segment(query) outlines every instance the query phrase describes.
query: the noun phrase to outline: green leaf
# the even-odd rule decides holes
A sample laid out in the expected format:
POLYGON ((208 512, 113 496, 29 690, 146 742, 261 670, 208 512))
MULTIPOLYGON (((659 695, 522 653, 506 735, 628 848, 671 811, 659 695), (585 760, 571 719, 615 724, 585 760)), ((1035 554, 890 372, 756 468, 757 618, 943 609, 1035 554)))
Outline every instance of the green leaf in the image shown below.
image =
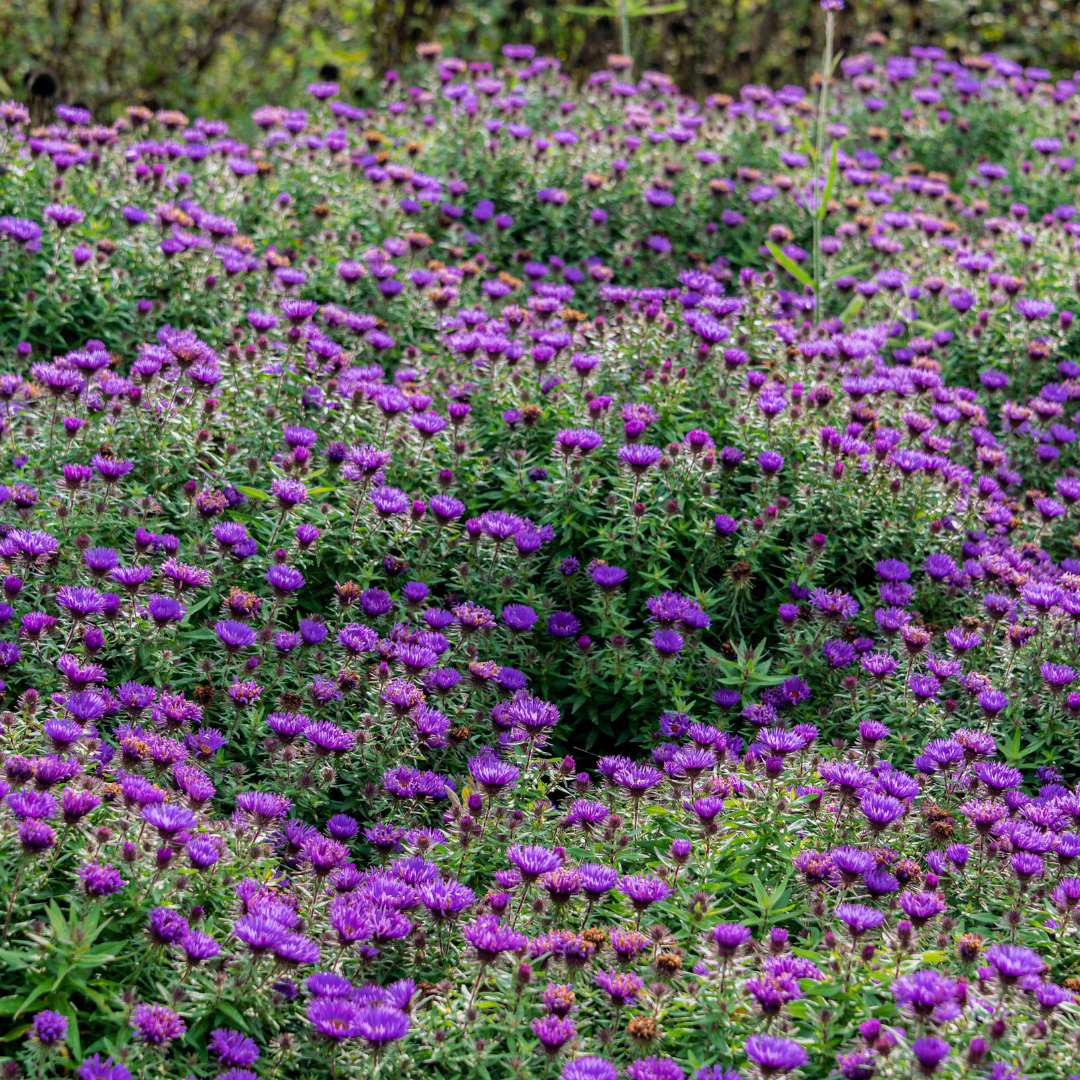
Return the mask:
POLYGON ((265 500, 270 498, 269 493, 256 488, 237 485, 237 490, 249 497, 261 500, 265 500))
POLYGON ((18 1010, 14 1014, 15 1019, 35 1001, 49 990, 48 982, 42 982, 24 999, 18 1010))
POLYGON ((787 890, 788 879, 786 877, 773 891, 769 898, 771 906, 775 908, 780 904, 787 890))
POLYGON ((234 1006, 227 1002, 218 1001, 217 1010, 225 1016, 240 1030, 246 1032, 248 1029, 248 1024, 234 1006))
POLYGON ((830 164, 825 188, 821 196, 820 203, 815 214, 819 221, 824 219, 826 213, 828 201, 834 188, 838 172, 837 156, 838 152, 838 143, 834 140, 831 147, 830 164))
POLYGON ((804 123, 800 117, 794 116, 794 122, 802 138, 802 147, 804 152, 808 155, 812 162, 816 160, 816 148, 811 139, 804 123))
MULTIPOLYGON (((849 275, 857 275, 863 272, 866 267, 866 263, 857 263, 834 273, 826 279, 826 283, 830 285, 840 278, 849 275)), ((936 324, 929 329, 936 329, 936 324)))
POLYGON ((790 258, 773 242, 766 242, 766 246, 777 263, 793 277, 802 284, 814 288, 813 280, 795 261, 790 258))
POLYGON ((666 14, 680 12, 686 9, 686 2, 674 2, 660 5, 636 6, 632 7, 628 12, 628 17, 633 17, 666 14))
POLYGON ((752 886, 759 905, 766 912, 772 907, 770 899, 766 893, 764 887, 756 875, 750 878, 750 883, 752 886))
POLYGON ((82 1056, 81 1041, 78 1023, 78 1014, 70 1000, 65 1003, 63 1010, 68 1019, 67 1044, 75 1060, 79 1061, 82 1056))
POLYGON ((54 933, 59 937, 65 937, 68 929, 67 924, 58 905, 55 900, 51 900, 47 909, 47 916, 54 933))
POLYGON ((850 321, 861 309, 865 303, 865 297, 856 294, 850 301, 841 314, 840 318, 846 323, 850 321))
POLYGON ((189 617, 208 605, 212 601, 213 597, 208 595, 188 608, 188 617, 189 617))

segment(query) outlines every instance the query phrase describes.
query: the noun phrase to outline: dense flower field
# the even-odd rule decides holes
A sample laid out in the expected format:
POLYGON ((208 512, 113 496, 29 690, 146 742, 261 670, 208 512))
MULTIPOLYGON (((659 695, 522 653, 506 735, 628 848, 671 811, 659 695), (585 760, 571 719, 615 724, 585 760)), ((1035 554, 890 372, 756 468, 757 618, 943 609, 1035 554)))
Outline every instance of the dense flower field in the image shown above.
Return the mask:
POLYGON ((886 58, 870 45, 813 89, 756 87, 695 103, 657 72, 635 77, 620 57, 577 90, 527 47, 469 66, 428 47, 423 81, 386 80, 383 106, 365 112, 315 83, 307 109, 259 108, 243 143, 220 122, 133 107, 108 127, 74 106, 37 128, 19 103, 0 104, 0 382, 2 450, 0 1014, 4 1074, 96 1080, 348 1076, 704 1080, 787 1076, 1065 1078, 1080 1054, 1079 551, 1074 301, 1080 263, 1074 156, 1080 113, 1074 85, 989 55, 954 63, 934 48, 886 58))

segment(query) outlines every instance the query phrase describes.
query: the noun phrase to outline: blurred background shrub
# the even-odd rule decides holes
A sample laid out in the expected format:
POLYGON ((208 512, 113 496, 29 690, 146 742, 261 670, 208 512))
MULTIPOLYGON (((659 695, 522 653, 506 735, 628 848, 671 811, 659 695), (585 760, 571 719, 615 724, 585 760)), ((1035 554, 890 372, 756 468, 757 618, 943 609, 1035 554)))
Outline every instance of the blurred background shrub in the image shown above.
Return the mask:
MULTIPOLYGON (((592 69, 621 45, 619 22, 602 11, 616 0, 357 0, 5 0, 0 5, 0 94, 47 106, 58 100, 86 104, 105 120, 133 102, 237 119, 262 102, 296 102, 307 80, 339 74, 344 88, 359 103, 374 99, 381 76, 390 67, 408 74, 418 42, 439 39, 449 51, 466 58, 490 59, 506 42, 529 42, 544 54, 557 56, 572 77, 592 69)), ((631 20, 631 43, 638 70, 656 68, 672 74, 684 90, 696 94, 736 90, 746 82, 806 83, 820 53, 823 19, 817 0, 684 0, 631 20)), ((1080 3, 1048 0, 864 0, 841 13, 838 46, 849 53, 859 49, 868 33, 882 33, 894 49, 936 43, 958 55, 992 49, 1024 64, 1048 66, 1060 77, 1080 66, 1080 3)))

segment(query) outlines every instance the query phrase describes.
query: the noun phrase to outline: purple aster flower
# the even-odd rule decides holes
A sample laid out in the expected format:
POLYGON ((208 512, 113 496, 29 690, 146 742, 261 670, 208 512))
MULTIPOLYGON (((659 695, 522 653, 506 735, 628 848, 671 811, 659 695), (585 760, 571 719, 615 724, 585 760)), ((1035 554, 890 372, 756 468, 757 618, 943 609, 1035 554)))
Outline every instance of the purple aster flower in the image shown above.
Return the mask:
POLYGON ((552 850, 540 845, 529 845, 513 844, 507 850, 507 858, 520 871, 523 881, 527 884, 534 882, 543 874, 552 871, 562 864, 564 857, 561 849, 552 850))
POLYGON ((265 578, 276 596, 283 598, 303 587, 306 580, 301 572, 284 564, 273 564, 268 569, 265 578))
POLYGON ((900 898, 900 906, 907 916, 916 927, 921 927, 934 918, 945 911, 946 905, 942 899, 937 893, 929 892, 904 892, 900 898))
POLYGON ((64 204, 51 204, 45 207, 44 214, 54 222, 59 229, 63 230, 84 220, 84 213, 75 206, 64 204))
MULTIPOLYGON (((46 818, 51 818, 56 812, 56 799, 47 792, 34 792, 24 788, 7 796, 4 800, 11 811, 19 821, 41 821, 46 818)), ((33 766, 28 762, 30 769, 29 775, 33 775, 33 766)), ((8 774, 12 776, 12 771, 9 767, 8 774)))
POLYGON ((471 889, 456 882, 438 878, 420 885, 419 896, 424 906, 438 922, 464 911, 475 902, 475 895, 471 889))
POLYGON ((89 862, 81 865, 78 870, 78 876, 86 896, 94 898, 108 896, 123 889, 125 883, 119 871, 111 865, 89 862))
POLYGON ((63 586, 57 590, 56 597, 57 604, 68 612, 74 620, 80 621, 92 614, 101 612, 104 608, 104 597, 99 591, 93 588, 82 586, 63 586))
POLYGON ((618 457, 630 470, 632 474, 639 477, 643 475, 652 467, 658 464, 663 454, 659 448, 646 444, 632 443, 620 447, 618 451, 618 457))
POLYGON ((1055 313, 1055 305, 1050 301, 1024 297, 1015 302, 1014 308, 1026 321, 1031 322, 1047 319, 1055 313))
POLYGON ((1035 997, 1044 1015, 1054 1010, 1057 1006, 1074 1001, 1075 999, 1072 993, 1064 988, 1052 983, 1043 983, 1035 990, 1035 997))
POLYGON ((568 1061, 563 1068, 560 1080, 617 1080, 619 1073, 615 1065, 606 1058, 591 1056, 581 1056, 568 1061))
POLYGON ((303 734, 305 739, 319 756, 336 755, 342 754, 352 749, 355 744, 355 736, 353 732, 344 730, 330 721, 319 720, 310 722, 304 729, 303 734))
POLYGON ((759 454, 757 460, 759 466, 766 477, 772 477, 778 474, 782 470, 784 463, 784 459, 782 455, 774 451, 767 450, 759 454))
POLYGON ((652 643, 661 659, 666 659, 678 655, 684 647, 685 641, 682 635, 673 629, 658 629, 653 634, 652 643))
POLYGON ((447 495, 435 495, 428 501, 428 509, 440 527, 444 527, 461 517, 465 510, 464 502, 447 495))
POLYGON ((859 730, 860 742, 867 747, 872 747, 889 737, 890 729, 884 724, 879 721, 869 720, 860 721, 859 730))
POLYGON ((626 1075, 630 1080, 685 1080, 686 1073, 681 1066, 671 1058, 658 1056, 635 1059, 627 1068, 626 1075))
POLYGON ((911 692, 919 701, 936 700, 936 694, 940 687, 939 679, 931 675, 913 675, 909 677, 908 684, 911 692))
POLYGON ((868 1051, 859 1050, 846 1054, 836 1055, 837 1067, 844 1080, 871 1080, 876 1070, 872 1057, 868 1051))
POLYGON ((713 694, 713 701, 722 709, 730 709, 738 706, 741 700, 741 696, 738 691, 730 689, 720 689, 713 694))
POLYGON ((111 571, 110 575, 111 579, 119 583, 126 592, 133 596, 137 594, 142 586, 154 576, 154 570, 152 566, 146 565, 138 565, 130 567, 119 567, 111 571))
POLYGON ((236 800, 238 809, 252 820, 256 826, 263 828, 285 817, 292 807, 292 800, 277 793, 262 791, 239 792, 236 800))
POLYGON ((870 896, 875 897, 885 896, 897 891, 900 887, 897 878, 886 870, 880 868, 871 871, 863 876, 863 885, 870 896))
POLYGON ((551 635, 562 638, 571 637, 577 635, 581 627, 580 621, 572 613, 564 612, 557 612, 547 618, 547 629, 551 635))
POLYGON ((920 1017, 929 1017, 940 1006, 955 999, 958 984, 953 980, 932 969, 923 969, 899 978, 894 981, 891 988, 894 999, 900 1007, 920 1017))
POLYGON ((740 948, 751 940, 752 935, 750 930, 741 924, 733 923, 722 923, 713 928, 712 933, 713 940, 721 959, 729 959, 736 956, 740 948))
POLYGON ((572 1019, 568 1016, 558 1016, 553 1013, 531 1020, 530 1028, 539 1040, 546 1053, 555 1054, 577 1034, 577 1029, 572 1019))
POLYGON ((92 575, 96 578, 104 576, 119 565, 119 556, 114 549, 102 547, 92 547, 83 554, 84 563, 92 575))
POLYGON ((240 918, 233 926, 233 934, 246 945, 253 956, 258 957, 275 948, 281 940, 286 932, 285 928, 275 919, 261 913, 250 913, 240 918))
POLYGON ((611 1004, 620 1009, 627 1005, 634 1005, 645 989, 645 980, 639 975, 631 971, 614 972, 610 971, 598 971, 593 977, 593 982, 608 995, 611 1004))
POLYGON ((822 644, 822 653, 825 657, 829 667, 836 668, 848 666, 856 660, 856 654, 853 644, 840 639, 829 639, 822 644))
POLYGON ((182 831, 194 828, 197 823, 197 816, 190 810, 178 805, 160 803, 146 806, 141 811, 141 817, 147 824, 156 829, 162 840, 170 840, 182 831))
POLYGON ((919 1065, 920 1072, 925 1076, 930 1076, 935 1073, 944 1059, 948 1056, 951 1051, 949 1044, 935 1036, 928 1036, 915 1040, 912 1044, 912 1051, 919 1065))
POLYGON ((187 617, 188 609, 173 596, 149 596, 146 605, 140 613, 152 621, 159 629, 172 623, 179 622, 187 617))
POLYGON ((501 791, 514 785, 520 774, 520 769, 507 762, 501 761, 495 752, 487 748, 469 761, 470 772, 484 794, 496 797, 501 791))
POLYGON ((790 972, 776 972, 750 978, 744 985, 747 991, 754 999, 762 1014, 768 1016, 776 1016, 788 1002, 804 996, 796 978, 790 972))
POLYGON ((645 950, 651 947, 652 943, 650 938, 636 931, 619 928, 609 933, 609 940, 612 950, 622 963, 629 963, 645 950))
POLYGON ((860 809, 870 826, 871 830, 876 832, 885 829, 904 815, 905 811, 904 805, 897 799, 889 795, 877 793, 870 793, 863 796, 860 803, 860 809))
POLYGON ((37 855, 52 848, 56 841, 56 834, 54 829, 43 821, 38 819, 26 819, 19 822, 17 829, 17 833, 21 847, 26 855, 37 855))
POLYGON ((101 454, 95 454, 91 460, 91 464, 108 485, 113 484, 131 471, 135 467, 133 462, 110 457, 106 457, 101 454))
POLYGON ((627 572, 619 567, 603 564, 594 567, 591 573, 591 577, 594 583, 605 593, 613 592, 627 580, 627 572))
POLYGON ((356 1034, 374 1049, 381 1049, 390 1043, 403 1039, 408 1032, 411 1024, 409 1017, 402 1011, 389 1005, 380 1003, 373 1003, 360 1007, 354 1020, 356 1034))
POLYGON ((583 864, 578 871, 583 894, 591 903, 600 899, 608 892, 614 888, 619 876, 617 869, 597 864, 583 864))
POLYGON ((524 692, 519 692, 506 707, 506 719, 511 727, 519 727, 524 729, 529 738, 535 739, 545 734, 547 730, 559 723, 560 713, 556 706, 524 692))
POLYGON ((179 941, 188 928, 188 921, 177 912, 169 908, 159 906, 150 913, 147 928, 151 940, 155 945, 162 946, 172 945, 179 941))
POLYGON ((356 657, 368 652, 373 651, 378 643, 378 633, 363 624, 351 623, 345 626, 338 632, 337 639, 349 656, 356 657))
POLYGON ((648 766, 641 766, 630 763, 618 769, 614 778, 617 785, 625 789, 634 801, 640 800, 649 790, 662 782, 664 776, 660 771, 648 766))
POLYGON ((652 903, 665 900, 673 894, 674 889, 661 878, 649 873, 640 873, 625 876, 620 880, 619 889, 631 902, 635 909, 640 912, 645 911, 652 903))
POLYGON ((223 1066, 251 1066, 260 1056, 258 1048, 253 1040, 241 1032, 230 1029, 218 1028, 211 1033, 208 1048, 218 1059, 223 1066))
POLYGON ((853 940, 857 940, 863 934, 869 930, 876 929, 884 922, 886 916, 883 912, 857 904, 849 903, 842 903, 834 910, 838 919, 845 924, 853 940))
POLYGON ((276 961, 281 966, 295 968, 302 964, 317 964, 320 960, 320 952, 317 946, 299 933, 287 932, 273 945, 273 950, 276 961))
POLYGON ((813 590, 809 597, 811 604, 815 607, 822 618, 830 622, 846 621, 855 618, 860 609, 858 603, 850 595, 839 590, 826 590, 821 587, 813 590))
POLYGON ((135 1007, 131 1017, 130 1024, 137 1037, 150 1044, 159 1045, 180 1037, 186 1032, 186 1025, 176 1012, 167 1006, 156 1004, 140 1004, 135 1007))
POLYGON ((765 1034, 756 1034, 749 1037, 744 1044, 744 1050, 748 1057, 757 1065, 763 1076, 767 1078, 787 1073, 807 1063, 808 1057, 806 1050, 797 1042, 787 1038, 765 1034))
POLYGON ((360 1034, 360 1026, 359 1019, 362 1008, 347 997, 316 996, 309 1005, 306 1016, 317 1034, 338 1044, 346 1039, 357 1038, 360 1034))
POLYGON ((335 998, 348 997, 354 989, 352 983, 344 977, 333 972, 316 972, 305 980, 304 986, 315 997, 326 997, 335 998))
POLYGON ((68 1033, 68 1018, 59 1012, 48 1010, 44 1010, 34 1014, 30 1027, 30 1038, 45 1047, 51 1047, 65 1041, 68 1033))
POLYGON ((1076 677, 1075 669, 1067 665, 1046 662, 1041 665, 1040 672, 1043 679, 1053 695, 1060 693, 1062 689, 1072 683, 1076 677))
POLYGON ((214 631, 225 650, 227 655, 231 656, 242 650, 251 646, 256 641, 256 631, 250 627, 234 620, 225 620, 215 623, 214 631))
POLYGON ((845 845, 833 849, 830 853, 830 858, 833 865, 840 873, 847 884, 853 884, 863 875, 876 868, 876 862, 873 856, 868 852, 853 846, 845 845))
POLYGON ((404 513, 410 508, 411 502, 406 494, 397 488, 386 486, 375 489, 369 493, 369 498, 378 516, 383 520, 388 520, 396 515, 404 513))
MULTIPOLYGON (((43 726, 44 734, 50 741, 55 752, 60 754, 65 753, 85 734, 80 724, 70 720, 53 719, 47 720, 43 726)), ((102 700, 100 716, 104 714, 104 704, 102 700)))
POLYGON ((989 947, 984 954, 986 961, 994 967, 1000 980, 1007 985, 1015 983, 1022 977, 1041 974, 1046 966, 1044 962, 1034 950, 1020 946, 999 944, 989 947))
POLYGON ((860 659, 860 666, 880 684, 887 680, 889 676, 895 672, 898 666, 896 661, 888 652, 875 652, 873 653, 864 653, 860 659))
POLYGON ((892 583, 905 582, 911 578, 911 570, 903 560, 889 558, 877 562, 875 568, 878 576, 884 581, 892 583))
POLYGON ((465 926, 462 931, 465 938, 476 950, 481 965, 488 965, 494 962, 502 952, 516 952, 524 948, 528 943, 527 936, 499 922, 496 916, 483 916, 474 924, 465 926))
POLYGON ((968 651, 982 645, 983 637, 976 631, 966 631, 961 627, 954 627, 945 632, 945 637, 956 653, 962 655, 968 651))
POLYGON ((216 843, 209 837, 197 836, 189 840, 186 846, 186 851, 190 864, 197 870, 205 870, 215 865, 221 858, 221 851, 216 843))
POLYGON ((84 1059, 76 1071, 77 1080, 131 1080, 130 1070, 124 1065, 119 1063, 114 1064, 112 1057, 108 1057, 103 1061, 100 1054, 95 1054, 84 1059))
POLYGON ((997 795, 1019 787, 1023 781, 1023 775, 1019 770, 1006 765, 1000 762, 977 762, 971 767, 974 774, 984 785, 991 796, 997 795))

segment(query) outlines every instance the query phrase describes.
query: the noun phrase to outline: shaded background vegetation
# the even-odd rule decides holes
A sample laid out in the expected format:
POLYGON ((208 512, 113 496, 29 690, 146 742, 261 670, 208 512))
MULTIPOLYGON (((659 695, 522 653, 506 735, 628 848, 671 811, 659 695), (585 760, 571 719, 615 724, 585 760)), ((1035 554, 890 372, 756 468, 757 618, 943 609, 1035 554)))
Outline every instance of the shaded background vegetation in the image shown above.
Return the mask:
MULTIPOLYGON (((502 44, 524 40, 560 60, 571 75, 593 69, 620 43, 616 20, 575 12, 568 0, 5 0, 0 5, 0 95, 27 100, 35 75, 49 73, 38 89, 56 88, 56 99, 90 105, 105 119, 134 102, 237 118, 264 101, 297 102, 304 84, 328 64, 339 69, 344 89, 357 101, 372 100, 383 72, 414 64, 416 43, 437 38, 459 55, 488 59, 502 44)), ((660 68, 674 75, 684 89, 696 94, 733 90, 750 81, 806 83, 820 51, 823 21, 817 0, 687 0, 681 11, 637 18, 632 25, 632 47, 639 68, 660 68)), ((1006 0, 864 0, 842 13, 839 23, 839 47, 856 51, 870 31, 885 33, 894 49, 933 42, 955 53, 995 50, 1023 63, 1048 66, 1060 77, 1080 66, 1080 0, 1006 0)))

